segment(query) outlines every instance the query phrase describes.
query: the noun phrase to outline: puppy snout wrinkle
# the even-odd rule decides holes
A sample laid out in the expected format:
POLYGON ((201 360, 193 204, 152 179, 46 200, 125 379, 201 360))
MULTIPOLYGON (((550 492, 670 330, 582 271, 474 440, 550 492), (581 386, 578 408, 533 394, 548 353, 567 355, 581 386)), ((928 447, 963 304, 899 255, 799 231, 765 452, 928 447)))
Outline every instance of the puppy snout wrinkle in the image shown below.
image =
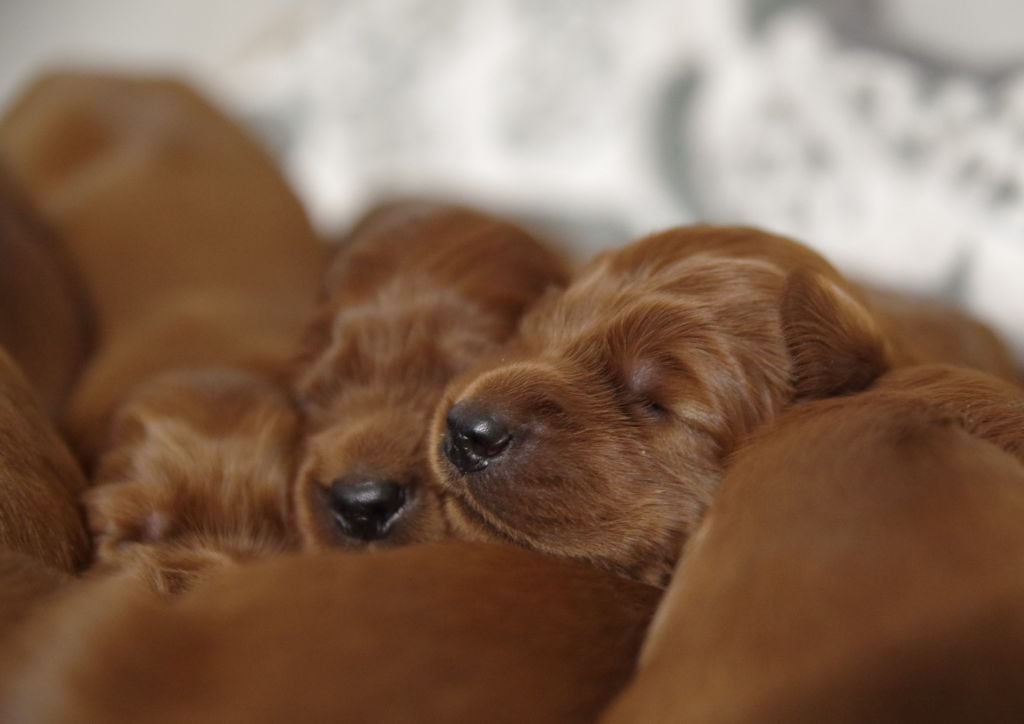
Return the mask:
POLYGON ((399 513, 406 503, 407 496, 405 487, 393 481, 372 479, 362 476, 357 478, 347 477, 338 479, 333 482, 329 492, 328 503, 339 526, 346 535, 368 541, 386 537, 399 513))
POLYGON ((499 415, 471 404, 463 402, 454 405, 446 417, 447 431, 444 442, 444 453, 457 469, 464 473, 477 472, 487 467, 491 462, 505 451, 512 439, 508 425, 499 415))

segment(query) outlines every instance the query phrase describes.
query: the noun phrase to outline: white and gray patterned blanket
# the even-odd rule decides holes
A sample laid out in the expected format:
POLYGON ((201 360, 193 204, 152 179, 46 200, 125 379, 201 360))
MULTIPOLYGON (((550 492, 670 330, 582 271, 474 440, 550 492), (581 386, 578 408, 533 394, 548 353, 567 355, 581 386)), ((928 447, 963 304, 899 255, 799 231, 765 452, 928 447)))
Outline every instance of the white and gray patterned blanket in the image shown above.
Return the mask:
POLYGON ((750 223, 781 231, 818 247, 849 272, 898 287, 951 296, 1001 328, 1024 358, 1024 4, 1017 0, 384 0, 254 0, 243 5, 227 0, 181 0, 177 3, 49 0, 64 11, 56 15, 32 0, 0 2, 0 58, 8 69, 35 49, 87 51, 133 64, 171 59, 230 101, 269 138, 321 228, 339 229, 371 198, 390 193, 453 195, 558 226, 585 254, 660 227, 696 220, 750 223))

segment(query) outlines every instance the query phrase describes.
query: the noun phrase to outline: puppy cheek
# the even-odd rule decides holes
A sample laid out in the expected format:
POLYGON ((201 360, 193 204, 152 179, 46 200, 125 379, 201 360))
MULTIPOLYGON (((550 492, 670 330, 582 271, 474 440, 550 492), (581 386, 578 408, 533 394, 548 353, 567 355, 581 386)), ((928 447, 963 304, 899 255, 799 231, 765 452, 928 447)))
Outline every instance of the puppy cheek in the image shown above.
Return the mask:
POLYGON ((447 433, 447 418, 451 409, 461 398, 464 386, 461 381, 456 381, 448 387, 436 406, 430 419, 425 440, 425 454, 427 474, 435 483, 441 496, 460 491, 462 480, 460 474, 455 470, 444 451, 444 446, 447 433))
POLYGON ((448 540, 488 543, 505 542, 503 538, 480 521, 477 516, 466 508, 463 503, 452 497, 446 497, 441 504, 440 511, 445 530, 445 535, 448 540))

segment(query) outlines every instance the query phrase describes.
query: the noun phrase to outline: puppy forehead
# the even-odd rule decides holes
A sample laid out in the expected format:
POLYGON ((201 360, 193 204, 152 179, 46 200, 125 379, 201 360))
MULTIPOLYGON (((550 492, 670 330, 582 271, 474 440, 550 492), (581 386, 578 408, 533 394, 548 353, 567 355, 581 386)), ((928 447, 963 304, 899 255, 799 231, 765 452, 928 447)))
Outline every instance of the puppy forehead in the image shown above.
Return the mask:
POLYGON ((574 399, 585 397, 598 398, 610 389, 652 387, 665 380, 665 375, 691 377, 690 368, 683 353, 695 346, 715 347, 704 340, 709 326, 699 315, 671 301, 646 300, 609 315, 596 313, 578 323, 571 332, 560 326, 554 337, 535 339, 538 344, 519 356, 478 374, 458 394, 459 399, 512 397, 525 404, 555 395, 560 398, 569 395, 574 399))
POLYGON ((523 333, 532 352, 540 359, 559 359, 590 367, 623 364, 637 358, 660 359, 677 356, 685 347, 703 343, 715 333, 716 313, 712 306, 684 295, 667 294, 662 292, 640 293, 625 290, 620 293, 591 301, 578 297, 568 297, 541 317, 524 326, 523 333))
POLYGON ((402 399, 393 393, 391 399, 376 397, 382 403, 374 405, 367 400, 367 404, 351 405, 337 408, 334 415, 319 421, 319 425, 311 425, 309 443, 315 447, 339 447, 357 440, 366 440, 379 447, 388 447, 402 449, 415 445, 415 441, 424 434, 424 426, 436 400, 436 396, 426 397, 418 400, 402 399))
POLYGON ((681 314, 699 312, 735 316, 754 306, 777 306, 788 269, 786 265, 764 257, 740 258, 703 251, 698 253, 660 257, 624 255, 634 263, 624 264, 618 253, 600 257, 581 273, 569 288, 546 304, 539 306, 523 325, 525 330, 532 326, 554 331, 581 330, 615 318, 630 324, 649 325, 653 319, 678 319, 681 314))
POLYGON ((332 345, 324 357, 334 365, 334 373, 356 381, 383 380, 400 383, 411 380, 417 382, 444 382, 451 375, 461 370, 485 351, 496 345, 506 332, 464 300, 449 300, 445 304, 438 300, 414 299, 379 308, 348 310, 338 315, 332 326, 332 345))

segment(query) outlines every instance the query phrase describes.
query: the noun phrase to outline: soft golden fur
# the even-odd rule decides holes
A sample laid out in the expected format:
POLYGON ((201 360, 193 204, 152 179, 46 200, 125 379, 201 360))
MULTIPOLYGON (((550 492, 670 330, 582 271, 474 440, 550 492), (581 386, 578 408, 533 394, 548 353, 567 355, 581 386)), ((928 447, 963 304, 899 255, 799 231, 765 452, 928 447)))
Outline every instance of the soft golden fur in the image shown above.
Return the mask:
POLYGON ((609 724, 661 721, 738 722, 903 722, 1020 721, 1024 715, 1024 402, 1022 390, 975 371, 924 366, 893 371, 865 394, 795 407, 743 448, 729 470, 707 518, 688 545, 649 634, 637 678, 604 719, 609 724))
POLYGON ((177 598, 173 605, 152 599, 134 580, 119 577, 85 585, 31 620, 0 656, 0 720, 85 724, 115 721, 194 722, 432 722, 566 724, 592 721, 626 681, 659 591, 586 566, 508 547, 448 543, 400 548, 369 556, 340 553, 285 558, 225 572, 177 598))
POLYGON ((84 359, 90 342, 88 309, 76 279, 63 257, 52 233, 8 175, 0 157, 0 293, 0 348, 4 348, 20 366, 51 416, 58 416, 74 378, 84 359))
MULTIPOLYGON (((601 256, 584 268, 565 292, 545 299, 524 317, 518 337, 498 357, 453 384, 435 419, 431 461, 448 495, 446 510, 459 536, 510 541, 555 554, 580 558, 642 580, 665 584, 681 545, 705 512, 731 453, 743 439, 794 401, 844 394, 864 388, 886 368, 926 358, 918 343, 897 333, 898 321, 877 307, 814 252, 795 242, 749 228, 685 227, 658 234, 601 256)), ((1008 355, 991 334, 979 330, 981 349, 959 350, 954 362, 988 364, 996 373, 1013 374, 1008 355)))
POLYGON ((309 331, 304 358, 296 376, 296 393, 307 416, 305 455, 293 494, 297 522, 307 546, 385 546, 440 540, 446 535, 438 494, 427 460, 427 434, 431 417, 448 381, 511 336, 523 311, 548 289, 567 283, 567 262, 514 225, 466 208, 411 202, 385 205, 369 213, 349 234, 326 276, 320 310, 309 331), (385 509, 367 511, 341 505, 339 497, 360 489, 379 495, 384 485, 394 497, 385 509))
POLYGON ((97 348, 72 394, 65 420, 76 448, 90 466, 108 443, 109 422, 117 405, 130 396, 136 385, 164 370, 203 366, 239 366, 272 374, 280 372, 293 353, 322 270, 322 250, 298 202, 265 152, 241 129, 185 85, 171 80, 74 74, 48 76, 29 87, 0 122, 0 150, 30 199, 52 224, 95 309, 97 348))

